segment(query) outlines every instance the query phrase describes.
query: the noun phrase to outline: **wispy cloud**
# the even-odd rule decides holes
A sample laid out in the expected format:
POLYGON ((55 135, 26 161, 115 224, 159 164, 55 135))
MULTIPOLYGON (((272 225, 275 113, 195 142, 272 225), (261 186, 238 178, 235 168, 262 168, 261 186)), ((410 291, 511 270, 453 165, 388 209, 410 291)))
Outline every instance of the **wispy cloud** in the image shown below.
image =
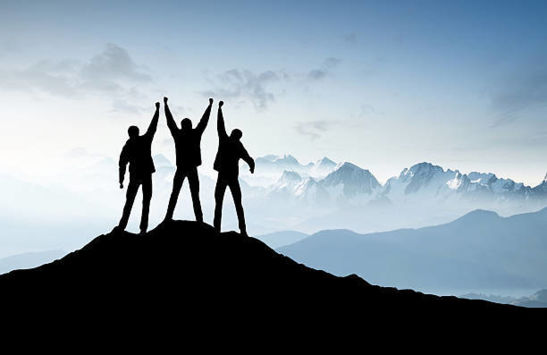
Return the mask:
POLYGON ((341 61, 339 58, 331 57, 325 59, 321 65, 317 68, 312 69, 307 72, 299 72, 288 73, 283 70, 267 70, 260 72, 254 72, 250 70, 242 69, 232 69, 207 78, 213 89, 201 91, 202 96, 229 99, 240 99, 250 102, 259 111, 266 109, 272 103, 276 101, 277 96, 281 93, 285 92, 285 88, 279 88, 279 85, 291 82, 298 84, 303 84, 307 85, 311 82, 319 81, 329 75, 334 68, 338 66, 341 61))
POLYGON ((317 120, 315 121, 299 122, 295 127, 296 131, 300 134, 308 137, 313 140, 320 138, 330 128, 336 123, 332 121, 322 120, 317 120))
POLYGON ((127 50, 114 44, 109 43, 103 51, 91 58, 92 59, 81 68, 81 78, 88 82, 95 82, 99 81, 106 82, 110 82, 120 80, 124 80, 132 82, 147 82, 151 81, 151 77, 143 71, 142 67, 136 64, 130 56, 127 50))
POLYGON ((327 76, 341 61, 339 58, 331 57, 330 57, 326 59, 325 60, 320 67, 320 68, 313 69, 309 71, 308 75, 307 75, 309 79, 314 80, 320 80, 327 76))
POLYGON ((343 37, 344 41, 345 41, 352 44, 356 43, 358 39, 357 35, 355 32, 351 32, 351 33, 344 34, 343 37))
POLYGON ((51 61, 45 59, 23 69, 0 69, 0 89, 26 91, 38 93, 46 93, 52 95, 64 97, 82 97, 90 94, 101 95, 108 95, 113 97, 114 109, 135 112, 137 108, 125 102, 129 97, 143 97, 135 86, 152 81, 150 75, 145 72, 143 68, 135 63, 130 56, 127 50, 114 44, 107 44, 103 51, 84 62, 73 60, 51 61))
POLYGON ((213 96, 221 98, 242 98, 251 102, 257 110, 262 110, 275 100, 275 92, 269 88, 270 84, 288 79, 288 75, 280 71, 275 71, 269 70, 258 73, 247 70, 231 69, 220 74, 210 80, 211 84, 216 87, 212 90, 204 91, 201 93, 205 96, 213 96))

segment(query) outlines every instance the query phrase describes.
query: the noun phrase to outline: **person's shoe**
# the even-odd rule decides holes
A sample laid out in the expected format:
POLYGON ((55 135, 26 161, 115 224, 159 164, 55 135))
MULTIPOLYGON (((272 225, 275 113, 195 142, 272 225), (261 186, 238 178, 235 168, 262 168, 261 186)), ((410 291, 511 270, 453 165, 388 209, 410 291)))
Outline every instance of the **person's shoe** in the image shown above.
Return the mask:
POLYGON ((114 234, 121 234, 124 230, 118 225, 119 226, 115 226, 112 230, 111 233, 114 234))
POLYGON ((240 231, 240 235, 243 237, 249 237, 249 235, 248 235, 246 230, 244 229, 240 231))
POLYGON ((140 236, 142 236, 146 235, 147 232, 146 229, 141 229, 139 233, 140 236))

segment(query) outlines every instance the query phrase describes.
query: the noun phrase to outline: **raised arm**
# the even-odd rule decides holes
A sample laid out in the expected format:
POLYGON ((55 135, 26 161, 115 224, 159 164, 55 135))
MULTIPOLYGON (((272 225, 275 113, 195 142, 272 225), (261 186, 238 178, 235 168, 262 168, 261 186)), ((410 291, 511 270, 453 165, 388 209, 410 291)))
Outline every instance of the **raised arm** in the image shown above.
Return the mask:
POLYGON ((211 108, 213 103, 213 99, 211 98, 209 98, 209 104, 204 113, 201 119, 196 128, 200 134, 202 134, 206 128, 207 125, 210 117, 211 108))
POLYGON ((126 167, 129 162, 129 157, 127 145, 124 145, 124 146, 120 155, 119 164, 119 179, 120 189, 122 189, 126 170, 126 167))
POLYGON ((218 134, 220 139, 225 139, 228 137, 226 132, 224 120, 222 111, 222 107, 224 103, 223 101, 220 101, 219 104, 217 119, 217 128, 218 134))
POLYGON ((159 118, 159 111, 160 103, 156 101, 155 106, 156 107, 154 115, 150 124, 145 134, 147 136, 151 138, 153 138, 154 135, 156 131, 159 118))
POLYGON ((177 127, 169 108, 167 103, 168 99, 167 97, 164 97, 164 106, 165 114, 167 122, 167 125, 172 135, 177 131, 177 127))

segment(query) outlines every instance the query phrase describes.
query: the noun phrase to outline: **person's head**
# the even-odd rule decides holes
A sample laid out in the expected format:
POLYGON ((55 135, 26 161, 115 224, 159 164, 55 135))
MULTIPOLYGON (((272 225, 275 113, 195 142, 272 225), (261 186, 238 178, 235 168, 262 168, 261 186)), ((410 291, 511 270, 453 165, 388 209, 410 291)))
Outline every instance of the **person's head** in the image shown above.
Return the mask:
POLYGON ((128 129, 128 134, 130 138, 135 138, 139 136, 139 128, 136 126, 130 126, 128 129))
POLYGON ((241 139, 242 135, 242 131, 238 129, 233 129, 230 135, 230 138, 236 141, 239 141, 241 139))
POLYGON ((192 128, 192 121, 188 118, 184 118, 181 122, 181 130, 185 131, 193 129, 192 128))

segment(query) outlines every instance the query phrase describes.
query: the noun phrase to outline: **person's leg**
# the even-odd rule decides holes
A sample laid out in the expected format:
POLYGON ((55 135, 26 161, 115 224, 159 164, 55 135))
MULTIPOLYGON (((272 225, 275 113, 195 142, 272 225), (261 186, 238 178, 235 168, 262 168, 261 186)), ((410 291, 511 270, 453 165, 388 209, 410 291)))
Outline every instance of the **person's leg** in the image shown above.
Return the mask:
POLYGON ((224 195, 227 185, 226 181, 219 175, 216 185, 215 190, 215 205, 214 222, 214 226, 218 233, 221 229, 222 208, 224 195))
POLYGON ((126 194, 126 201, 123 209, 123 213, 118 226, 120 230, 124 231, 127 226, 131 211, 140 183, 135 180, 130 179, 127 189, 126 194))
POLYGON ((199 196, 199 178, 197 170, 197 167, 188 172, 188 180, 192 199, 195 216, 197 222, 203 222, 203 216, 199 196))
POLYGON ((245 221, 244 212, 242 204, 242 196, 240 186, 237 177, 229 182, 229 184, 236 210, 239 224, 240 231, 243 236, 247 236, 246 226, 245 221))
POLYGON ((174 211, 177 203, 178 198, 184 179, 185 175, 181 170, 177 168, 173 181, 173 186, 172 191, 168 205, 167 214, 166 212, 165 220, 169 220, 173 218, 174 211))
POLYGON ((143 199, 142 202, 142 210, 140 228, 141 233, 145 233, 147 231, 148 225, 149 212, 150 204, 152 196, 152 175, 150 174, 149 176, 143 179, 142 186, 143 199))

